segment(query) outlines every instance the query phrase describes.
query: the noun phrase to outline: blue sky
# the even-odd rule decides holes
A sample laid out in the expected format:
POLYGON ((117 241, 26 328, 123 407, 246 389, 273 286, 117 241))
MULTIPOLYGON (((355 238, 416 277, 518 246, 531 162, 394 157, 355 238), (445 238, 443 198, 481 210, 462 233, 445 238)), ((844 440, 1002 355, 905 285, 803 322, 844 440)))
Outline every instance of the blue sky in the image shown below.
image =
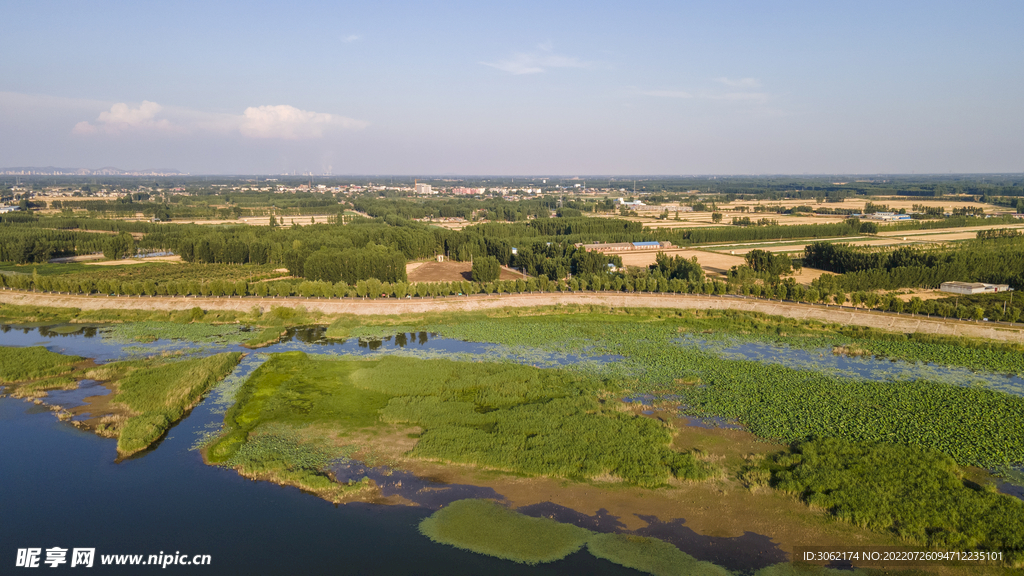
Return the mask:
POLYGON ((464 2, 65 2, 9 0, 0 5, 0 166, 174 168, 200 175, 300 172, 347 174, 703 174, 1024 172, 1024 2, 464 2))

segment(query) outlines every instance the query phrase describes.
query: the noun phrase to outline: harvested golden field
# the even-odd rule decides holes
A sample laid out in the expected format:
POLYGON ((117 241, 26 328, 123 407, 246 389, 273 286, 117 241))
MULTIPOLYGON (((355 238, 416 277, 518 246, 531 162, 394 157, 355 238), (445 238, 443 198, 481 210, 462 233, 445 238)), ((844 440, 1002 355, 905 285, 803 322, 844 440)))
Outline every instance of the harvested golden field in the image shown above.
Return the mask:
MULTIPOLYGON (((472 262, 447 261, 443 262, 429 261, 427 262, 411 262, 406 265, 406 270, 409 282, 437 282, 472 281, 472 262)), ((522 274, 503 267, 500 276, 500 280, 511 280, 523 278, 522 274)))
POLYGON ((985 213, 1002 212, 1007 208, 983 203, 970 201, 965 199, 939 199, 912 197, 895 197, 877 196, 872 198, 849 198, 841 202, 818 203, 811 199, 790 199, 778 201, 737 200, 731 203, 718 205, 721 211, 731 211, 744 205, 752 212, 748 214, 753 218, 752 208, 759 205, 774 207, 779 206, 787 209, 799 206, 823 207, 862 211, 868 202, 878 205, 885 205, 895 212, 904 209, 908 211, 913 210, 913 205, 923 205, 929 207, 936 207, 950 212, 956 208, 982 208, 985 213))
POLYGON ((143 258, 133 258, 118 260, 90 261, 82 262, 87 265, 100 266, 114 266, 123 265, 144 264, 153 262, 174 263, 182 263, 181 257, 177 255, 170 255, 168 256, 158 256, 143 258))
POLYGON ((646 267, 655 263, 657 254, 663 252, 670 256, 680 256, 686 259, 697 257, 698 263, 708 272, 723 274, 732 266, 744 264, 743 257, 700 250, 684 249, 672 249, 668 250, 635 251, 629 252, 609 252, 621 256, 625 266, 646 267))

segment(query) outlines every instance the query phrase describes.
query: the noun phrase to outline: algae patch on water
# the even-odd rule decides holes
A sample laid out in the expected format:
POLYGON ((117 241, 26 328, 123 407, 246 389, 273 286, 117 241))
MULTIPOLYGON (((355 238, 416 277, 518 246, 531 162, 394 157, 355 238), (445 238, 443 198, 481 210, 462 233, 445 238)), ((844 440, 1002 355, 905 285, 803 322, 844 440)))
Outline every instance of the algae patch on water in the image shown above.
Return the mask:
POLYGON ((419 527, 420 532, 435 542, 447 544, 460 548, 487 555, 532 565, 559 560, 580 549, 586 544, 591 532, 586 529, 544 518, 532 518, 507 509, 487 500, 459 500, 441 509, 422 521, 419 527))
POLYGON ((457 501, 439 510, 421 522, 418 530, 432 541, 486 555, 531 565, 560 560, 586 546, 594 556, 625 566, 660 576, 727 576, 729 571, 712 563, 699 561, 669 543, 653 538, 621 534, 599 534, 583 528, 549 519, 526 516, 487 500, 468 499, 457 501))

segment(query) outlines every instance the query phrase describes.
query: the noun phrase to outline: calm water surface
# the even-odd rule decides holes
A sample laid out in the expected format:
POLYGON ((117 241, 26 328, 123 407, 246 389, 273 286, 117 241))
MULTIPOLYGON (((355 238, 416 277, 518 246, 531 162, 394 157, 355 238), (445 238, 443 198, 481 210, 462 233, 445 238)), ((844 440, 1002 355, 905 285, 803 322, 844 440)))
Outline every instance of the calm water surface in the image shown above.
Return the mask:
MULTIPOLYGON (((529 567, 432 543, 417 532, 417 524, 432 512, 431 508, 351 504, 337 506, 293 488, 244 479, 231 470, 205 465, 197 451, 189 450, 200 434, 223 421, 213 394, 173 429, 155 449, 123 462, 114 463, 116 441, 99 437, 56 420, 48 410, 17 398, 0 399, 0 574, 18 573, 15 563, 17 548, 90 547, 100 554, 211 554, 212 566, 124 567, 94 567, 85 574, 172 572, 194 574, 551 574, 637 574, 582 551, 555 563, 529 567)), ((138 353, 97 337, 49 335, 34 329, 0 332, 0 345, 43 345, 53 351, 96 358, 99 363, 138 353)), ((316 334, 300 333, 298 338, 262 351, 300 349, 323 353, 326 346, 310 344, 316 334)), ((61 404, 72 405, 104 389, 86 381, 85 389, 51 394, 61 404)), ((444 341, 419 334, 405 338, 405 347, 445 351, 444 341)), ((370 343, 353 340, 328 347, 335 353, 370 353, 370 343)), ((255 368, 261 360, 253 353, 238 369, 244 373, 255 368)), ((168 343, 158 342, 141 348, 163 351, 168 343)), ((374 346, 404 349, 392 339, 374 346)), ((65 564, 56 570, 43 566, 45 573, 74 570, 65 564)), ((220 346, 207 350, 232 349, 236 346, 220 346)))

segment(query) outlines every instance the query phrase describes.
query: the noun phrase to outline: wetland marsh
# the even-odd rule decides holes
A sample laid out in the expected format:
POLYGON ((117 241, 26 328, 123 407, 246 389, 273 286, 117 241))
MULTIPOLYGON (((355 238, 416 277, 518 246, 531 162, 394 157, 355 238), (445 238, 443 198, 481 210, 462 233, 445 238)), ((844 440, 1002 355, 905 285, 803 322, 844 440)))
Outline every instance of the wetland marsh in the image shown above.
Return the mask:
MULTIPOLYGON (((1021 563, 1024 508, 1019 500, 999 493, 993 471, 1018 469, 1024 461, 1024 404, 1020 350, 1011 346, 863 331, 736 312, 574 309, 368 319, 339 318, 332 323, 309 327, 122 325, 3 327, 0 354, 25 354, 25 368, 2 373, 9 396, 35 386, 37 401, 56 405, 80 422, 104 402, 128 406, 141 418, 174 395, 181 411, 153 415, 172 430, 158 443, 151 429, 141 436, 154 447, 117 466, 134 467, 174 448, 173 461, 206 462, 219 483, 233 475, 304 489, 279 488, 282 498, 344 503, 339 510, 373 510, 376 517, 422 518, 468 498, 496 501, 502 510, 549 519, 556 532, 581 535, 555 556, 541 554, 531 572, 549 567, 565 572, 616 571, 626 566, 652 573, 779 570, 794 545, 845 544, 961 546, 1003 551, 1011 564, 1021 563), (960 512, 957 522, 943 522, 944 514, 904 506, 866 507, 863 461, 898 469, 892 450, 902 450, 903 474, 883 474, 867 495, 891 492, 896 499, 939 502, 960 512), (202 368, 208 376, 183 378, 203 385, 187 389, 145 371, 163 367, 179 375, 202 368), (280 340, 256 351, 242 345, 269 330, 280 340), (140 388, 117 366, 129 366, 151 386, 140 388), (64 378, 50 391, 37 384, 64 378), (78 389, 113 393, 86 397, 78 389)), ((456 535, 501 511, 473 503, 441 518, 451 530, 422 529, 434 541, 483 554, 515 560, 500 539, 468 545, 456 535)), ((9 415, 19 400, 4 398, 9 415)))

